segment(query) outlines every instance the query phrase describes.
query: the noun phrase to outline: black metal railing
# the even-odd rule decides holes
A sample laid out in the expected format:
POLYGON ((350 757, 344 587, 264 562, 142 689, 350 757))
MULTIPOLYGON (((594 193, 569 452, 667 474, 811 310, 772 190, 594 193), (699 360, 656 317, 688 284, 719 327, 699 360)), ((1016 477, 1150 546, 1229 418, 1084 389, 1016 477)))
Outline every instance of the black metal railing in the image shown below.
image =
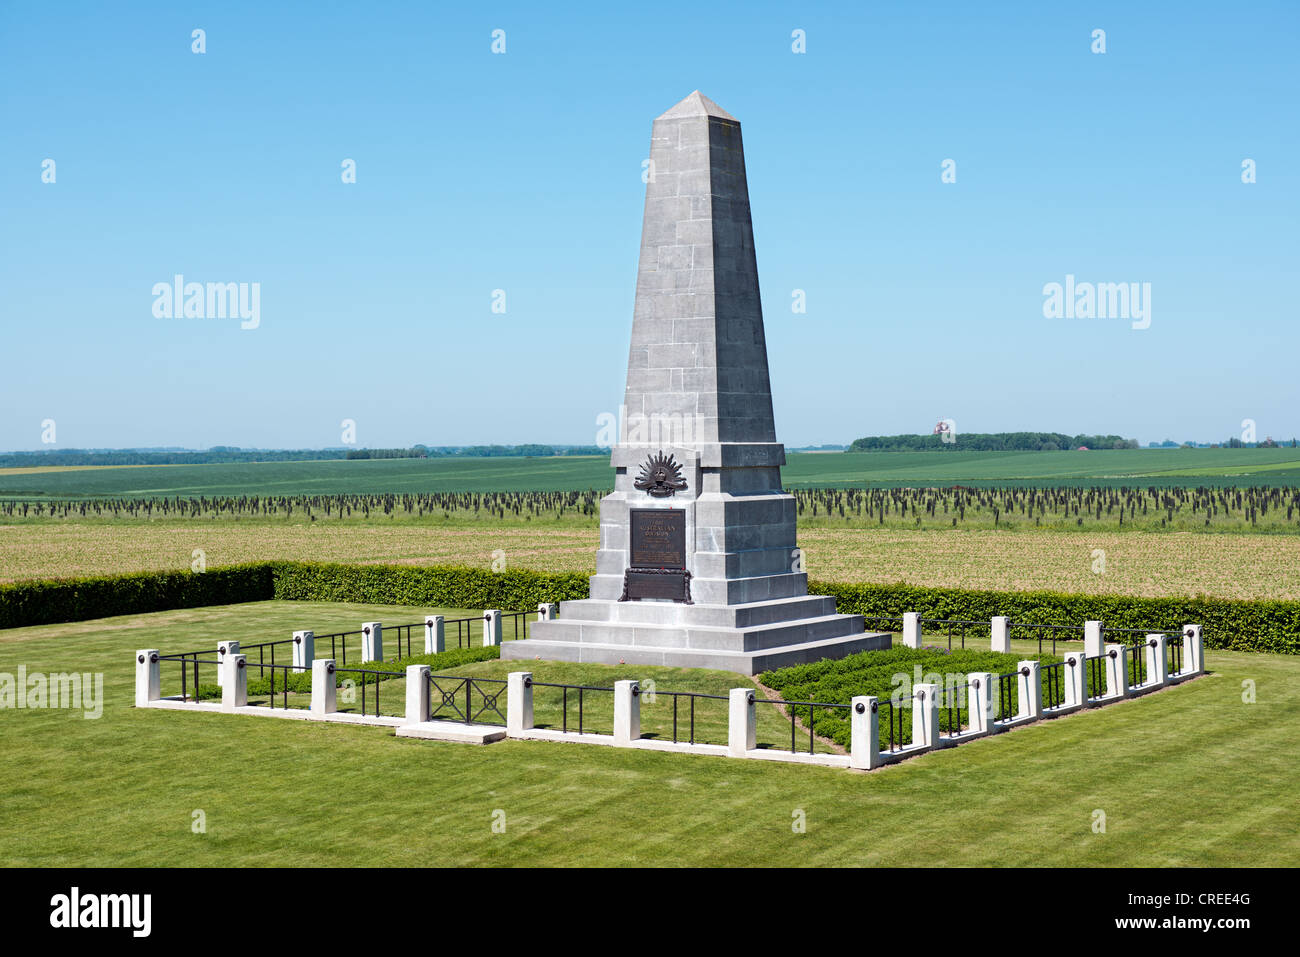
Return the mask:
POLYGON ((396 678, 404 678, 405 674, 401 672, 390 672, 371 669, 349 668, 336 667, 335 674, 358 674, 364 676, 356 683, 361 688, 361 714, 366 715, 368 711, 367 704, 367 686, 373 683, 374 688, 374 715, 377 717, 381 716, 380 707, 380 688, 384 681, 396 678), (375 676, 372 682, 365 676, 375 676))
POLYGON ((275 648, 280 645, 291 645, 295 643, 294 638, 275 640, 247 646, 241 645, 237 653, 249 656, 255 649, 258 653, 258 665, 268 665, 267 659, 267 649, 270 649, 269 655, 270 659, 269 666, 275 666, 275 648))
POLYGON ((876 722, 881 732, 885 730, 885 718, 889 720, 888 750, 895 753, 902 743, 898 738, 897 732, 894 728, 894 707, 892 701, 871 701, 871 708, 876 714, 876 722), (881 714, 880 709, 888 710, 888 714, 881 714))
POLYGON ((1141 628, 1115 628, 1103 626, 1102 631, 1103 644, 1107 635, 1132 636, 1126 640, 1121 638, 1111 643, 1131 645, 1135 644, 1145 646, 1147 635, 1154 634, 1162 634, 1166 636, 1168 642, 1173 642, 1177 638, 1181 647, 1183 639, 1193 634, 1190 630, 1185 632, 1183 626, 1173 629, 1155 627, 1141 628))
POLYGON ((1137 643, 1126 646, 1124 653, 1128 662, 1130 678, 1130 687, 1138 687, 1145 684, 1147 678, 1145 658, 1145 653, 1148 643, 1145 639, 1137 643))
POLYGON ((991 630, 991 622, 951 619, 920 618, 919 626, 923 637, 927 626, 936 626, 940 634, 946 634, 948 650, 952 652, 954 632, 958 635, 960 648, 964 649, 968 630, 974 628, 991 630))
POLYGON ((801 708, 806 709, 808 736, 808 754, 814 753, 816 740, 815 727, 815 716, 817 708, 829 711, 850 710, 851 705, 821 702, 799 701, 790 701, 761 697, 750 691, 750 702, 754 704, 767 704, 788 708, 790 719, 790 753, 797 753, 797 721, 801 708))
POLYGON ((1106 664, 1109 659, 1104 651, 1102 655, 1085 658, 1086 680, 1086 694, 1089 699, 1104 697, 1107 692, 1106 664))
POLYGON ((1040 666, 1040 674, 1044 708, 1051 708, 1058 707, 1064 704, 1064 689, 1067 676, 1065 670, 1068 665, 1064 662, 1040 666))
POLYGON ((1167 670, 1169 675, 1177 675, 1182 672, 1184 660, 1184 643, 1189 634, 1181 631, 1174 633, 1166 633, 1166 652, 1167 670))
POLYGON ((396 655, 392 656, 391 660, 397 660, 402 659, 403 641, 405 637, 406 651, 406 658, 414 655, 413 649, 414 635, 418 628, 421 638, 422 654, 423 652, 423 635, 426 623, 422 622, 389 626, 383 624, 382 635, 386 647, 390 631, 396 634, 396 655))
POLYGON ((508 681, 501 679, 479 678, 430 674, 428 679, 430 684, 430 709, 429 720, 437 719, 458 720, 467 724, 505 724, 507 720, 506 714, 502 711, 500 701, 507 692, 508 681), (500 721, 483 720, 484 715, 495 715, 500 721))
POLYGON ((864 616, 864 626, 874 623, 878 625, 885 625, 880 630, 896 632, 901 632, 904 619, 900 616, 864 616), (896 623, 897 627, 893 627, 896 623))
MULTIPOLYGON (((296 668, 292 665, 275 664, 260 662, 255 663, 246 661, 244 666, 249 669, 257 668, 261 673, 270 672, 270 687, 268 695, 268 706, 272 709, 276 708, 275 697, 278 692, 282 695, 282 708, 288 711, 289 676, 296 668), (276 671, 283 671, 281 686, 277 692, 276 684, 276 671)), ((242 647, 240 653, 243 653, 242 647)))
POLYGON ((198 654, 212 654, 211 650, 203 652, 187 652, 170 655, 158 655, 158 661, 178 661, 181 665, 182 701, 188 702, 190 697, 189 690, 189 672, 191 665, 193 669, 193 685, 196 702, 199 685, 199 665, 204 664, 220 667, 222 662, 215 659, 203 660, 198 658, 198 654))
MULTIPOLYGON (((1103 643, 1107 634, 1128 635, 1137 635, 1144 638, 1147 634, 1152 634, 1165 633, 1161 628, 1123 628, 1113 627, 1102 625, 1102 631, 1103 643)), ((1123 644, 1124 640, 1119 640, 1111 643, 1123 644)))
POLYGON ((503 640, 505 640, 504 632, 506 620, 513 620, 514 640, 528 639, 528 626, 537 612, 533 612, 502 612, 500 616, 502 622, 503 640))
POLYGON ((940 730, 947 730, 950 736, 959 736, 965 728, 966 720, 962 718, 964 708, 968 715, 969 693, 972 686, 978 687, 978 679, 968 680, 960 684, 948 684, 939 688, 940 700, 939 705, 942 724, 940 730))
POLYGON ((1030 631, 1032 637, 1023 640, 1037 640, 1038 654, 1043 655, 1044 640, 1050 640, 1051 654, 1055 655, 1057 642, 1077 642, 1083 640, 1083 626, 1072 626, 1030 623, 1026 622, 1008 622, 1008 638, 1013 637, 1017 629, 1030 631), (1077 633, 1078 637, 1065 637, 1063 633, 1077 633))
POLYGON ((477 615, 454 619, 444 619, 444 639, 448 646, 450 645, 450 625, 456 625, 456 648, 468 648, 473 647, 473 624, 477 622, 480 627, 479 636, 481 641, 483 627, 485 620, 484 615, 477 615))
POLYGON ((1014 719, 1017 715, 1017 698, 1018 680, 1020 676, 1028 674, 1028 668, 1023 668, 1016 671, 997 675, 999 698, 997 720, 1004 722, 1014 719))
POLYGON ((526 685, 533 687, 545 687, 562 689, 562 717, 561 732, 569 733, 569 709, 570 691, 576 691, 578 722, 576 733, 584 733, 585 707, 585 695, 590 692, 605 693, 613 693, 615 689, 611 687, 601 687, 540 682, 530 679, 525 679, 526 685))
POLYGON ((878 728, 881 733, 886 735, 885 743, 888 752, 896 752, 902 749, 906 743, 903 737, 903 724, 902 715, 897 713, 899 709, 890 701, 876 701, 871 705, 878 717, 878 728), (882 713, 881 709, 885 709, 886 713, 882 713))
POLYGON ((315 635, 314 640, 318 645, 326 640, 330 641, 331 652, 329 657, 343 665, 347 665, 347 639, 355 636, 359 638, 363 636, 362 630, 356 630, 319 635, 315 635), (340 659, 339 650, 341 646, 342 654, 340 659))
MULTIPOLYGON (((679 725, 680 699, 685 698, 689 699, 688 715, 689 727, 688 744, 696 744, 696 699, 728 701, 728 696, 686 692, 664 692, 657 689, 653 693, 656 699, 661 695, 673 698, 673 722, 672 739, 674 743, 679 743, 680 736, 679 725)), ((651 692, 641 691, 643 699, 651 692)))

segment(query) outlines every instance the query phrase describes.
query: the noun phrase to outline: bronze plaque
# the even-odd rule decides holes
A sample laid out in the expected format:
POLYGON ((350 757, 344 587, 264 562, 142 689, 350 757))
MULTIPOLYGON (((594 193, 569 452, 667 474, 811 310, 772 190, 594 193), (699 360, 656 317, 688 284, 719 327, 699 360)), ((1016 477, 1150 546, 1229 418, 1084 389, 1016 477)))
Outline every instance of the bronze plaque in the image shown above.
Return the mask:
POLYGON ((669 569, 684 570, 686 566, 686 518, 684 510, 654 509, 630 509, 630 566, 635 569, 669 569))
POLYGON ((683 570, 629 569, 625 571, 624 590, 620 601, 650 598, 668 599, 693 605, 690 595, 690 572, 683 570))

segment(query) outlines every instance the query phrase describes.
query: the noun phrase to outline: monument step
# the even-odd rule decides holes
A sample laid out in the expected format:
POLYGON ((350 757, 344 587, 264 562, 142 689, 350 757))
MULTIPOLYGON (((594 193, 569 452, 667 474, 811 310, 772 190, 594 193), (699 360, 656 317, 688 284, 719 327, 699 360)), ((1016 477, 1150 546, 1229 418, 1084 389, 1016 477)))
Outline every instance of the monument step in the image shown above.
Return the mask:
POLYGON ((892 641, 891 634, 860 632, 856 634, 815 640, 758 651, 736 651, 645 646, 584 642, 555 641, 533 638, 523 641, 506 642, 502 647, 502 659, 525 661, 533 658, 588 663, 653 665, 706 668, 755 675, 767 670, 837 658, 864 651, 889 649, 892 641))
POLYGON ((689 649, 703 651, 721 650, 738 653, 762 651, 784 645, 856 635, 863 632, 864 622, 862 616, 831 614, 739 628, 710 626, 688 623, 660 624, 596 621, 566 618, 532 624, 530 641, 585 644, 607 644, 615 646, 689 649))
MULTIPOLYGON (((787 598, 807 597, 807 573, 788 573, 726 579, 696 578, 691 581, 691 595, 695 603, 705 605, 742 605, 787 598)), ((590 578, 590 598, 602 600, 617 600, 623 592, 624 575, 598 573, 590 578)))
POLYGON ((561 602, 561 620, 657 624, 686 624, 723 627, 746 627, 830 615, 835 613, 834 599, 826 596, 798 596, 736 605, 686 605, 679 603, 651 601, 614 602, 590 599, 561 602))

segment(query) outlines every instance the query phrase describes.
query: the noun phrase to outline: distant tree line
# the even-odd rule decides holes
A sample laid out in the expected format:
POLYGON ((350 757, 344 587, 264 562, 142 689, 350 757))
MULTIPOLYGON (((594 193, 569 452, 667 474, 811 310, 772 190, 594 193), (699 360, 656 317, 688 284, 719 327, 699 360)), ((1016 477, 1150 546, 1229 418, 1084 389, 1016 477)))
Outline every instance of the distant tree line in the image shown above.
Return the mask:
POLYGON ((537 444, 518 445, 415 447, 407 449, 347 449, 343 448, 284 450, 246 449, 222 446, 200 451, 177 449, 61 449, 0 453, 0 468, 18 468, 76 466, 224 464, 359 459, 471 457, 543 457, 577 455, 606 455, 609 450, 594 446, 557 446, 537 444))
POLYGON ((1187 441, 1180 443, 1170 440, 1165 440, 1159 443, 1149 441, 1147 448, 1155 449, 1174 448, 1276 448, 1288 447, 1295 448, 1299 445, 1296 438, 1279 442, 1267 436, 1263 441, 1253 442, 1245 442, 1235 437, 1231 437, 1220 443, 1210 443, 1187 441))
POLYGON ((1068 435, 1059 433, 1025 432, 1005 433, 958 433, 947 442, 942 434, 917 434, 886 436, 870 436, 854 440, 849 451, 916 451, 920 450, 955 451, 1049 451, 1075 449, 1082 447, 1090 449, 1135 449, 1139 447, 1137 440, 1115 435, 1068 435))
POLYGON ((428 458, 428 451, 421 446, 409 449, 347 449, 344 459, 385 459, 408 458, 428 458))
POLYGON ((1222 447, 1239 448, 1245 447, 1262 448, 1272 448, 1287 447, 1296 448, 1298 444, 1297 439, 1293 437, 1289 442, 1285 442, 1279 443, 1268 436, 1264 441, 1247 443, 1236 437, 1232 437, 1222 443, 1222 447))
POLYGON ((521 456, 542 457, 570 455, 609 455, 609 449, 596 446, 557 446, 537 444, 525 444, 523 445, 500 445, 457 447, 442 447, 427 450, 430 456, 497 457, 517 457, 521 456))
POLYGON ((146 465, 179 465, 221 463, 302 461, 326 459, 344 459, 347 449, 309 450, 262 450, 215 447, 205 451, 183 450, 102 450, 64 449, 0 453, 0 467, 16 467, 20 468, 66 466, 146 465))

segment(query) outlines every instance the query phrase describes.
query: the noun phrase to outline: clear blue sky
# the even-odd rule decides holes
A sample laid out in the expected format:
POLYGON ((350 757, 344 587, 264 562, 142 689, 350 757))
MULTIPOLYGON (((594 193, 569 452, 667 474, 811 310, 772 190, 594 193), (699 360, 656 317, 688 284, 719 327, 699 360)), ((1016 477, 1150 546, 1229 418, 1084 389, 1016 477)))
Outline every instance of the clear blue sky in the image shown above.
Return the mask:
POLYGON ((778 433, 788 445, 850 441, 858 435, 925 431, 946 416, 962 431, 1045 430, 1116 432, 1146 440, 1227 438, 1247 416, 1275 438, 1300 433, 1297 356, 1300 274, 1300 4, 1081 4, 670 4, 646 5, 450 4, 6 4, 0 7, 0 449, 41 448, 41 420, 55 419, 59 447, 340 445, 340 420, 355 419, 360 446, 595 441, 595 417, 620 403, 631 321, 650 120, 697 87, 743 122, 778 433), (1151 328, 1134 331, 1126 320, 1044 319, 1042 286, 1070 274, 1080 281, 1151 283, 1151 328), (152 287, 179 272, 189 280, 261 283, 260 328, 242 331, 237 320, 154 318, 152 287), (343 159, 357 161, 357 184, 340 182, 343 159), (941 162, 957 161, 957 183, 940 183, 941 162), (1244 158, 1256 160, 1258 183, 1240 182, 1244 158), (206 30, 206 54, 191 53, 192 29, 206 30), (793 29, 806 30, 807 54, 791 53, 793 29), (794 288, 806 290, 807 314, 791 313, 794 288), (495 28, 506 30, 506 55, 490 52, 495 28), (1090 52, 1096 28, 1106 30, 1106 54, 1090 52), (56 183, 41 183, 44 159, 56 160, 56 183), (490 311, 496 288, 507 293, 505 315, 490 311))

